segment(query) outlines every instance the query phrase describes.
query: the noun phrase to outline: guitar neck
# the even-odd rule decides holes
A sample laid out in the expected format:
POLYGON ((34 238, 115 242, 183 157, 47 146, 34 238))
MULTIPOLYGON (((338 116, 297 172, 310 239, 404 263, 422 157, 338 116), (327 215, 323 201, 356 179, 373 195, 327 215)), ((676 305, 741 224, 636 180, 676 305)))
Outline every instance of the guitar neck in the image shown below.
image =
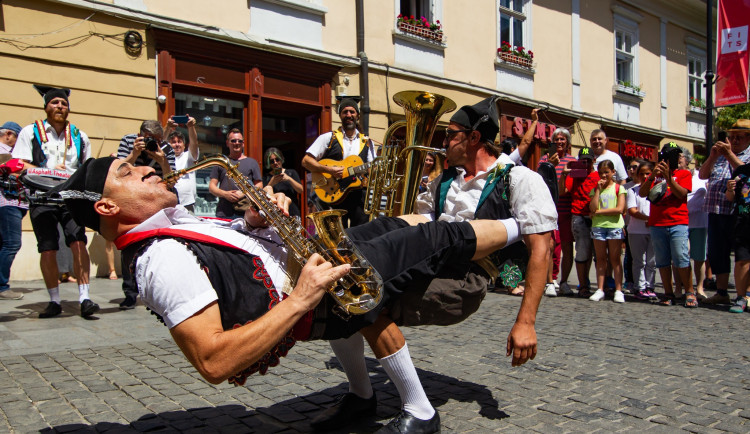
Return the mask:
POLYGON ((369 162, 358 166, 347 168, 348 176, 352 176, 359 175, 368 171, 371 164, 369 162))

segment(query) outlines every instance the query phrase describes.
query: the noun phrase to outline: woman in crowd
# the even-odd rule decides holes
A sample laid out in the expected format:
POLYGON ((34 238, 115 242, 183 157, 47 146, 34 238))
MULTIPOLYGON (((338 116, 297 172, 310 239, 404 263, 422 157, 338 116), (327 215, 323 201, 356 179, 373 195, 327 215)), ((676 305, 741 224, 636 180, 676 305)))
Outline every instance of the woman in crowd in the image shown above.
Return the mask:
POLYGON ((615 165, 609 160, 602 160, 597 167, 600 180, 590 194, 591 198, 590 207, 592 215, 592 228, 591 232, 596 256, 596 273, 598 289, 589 299, 593 301, 601 301, 605 295, 603 290, 607 269, 607 263, 610 263, 615 278, 615 289, 614 302, 624 303, 625 299, 622 290, 622 266, 620 260, 622 245, 624 222, 622 215, 625 207, 626 190, 614 181, 615 165))
POLYGON ((293 169, 283 168, 284 158, 282 153, 278 148, 272 147, 266 150, 263 160, 267 173, 263 179, 264 186, 272 186, 275 193, 281 192, 292 199, 289 209, 290 216, 300 217, 301 213, 299 203, 299 195, 303 190, 298 173, 293 169))
POLYGON ((636 299, 658 301, 657 295, 654 291, 655 279, 655 259, 649 230, 646 224, 650 213, 650 203, 639 195, 640 185, 650 176, 654 166, 653 162, 640 160, 634 177, 637 184, 627 191, 626 205, 630 219, 627 227, 628 231, 628 239, 632 260, 632 274, 635 286, 634 293, 636 299))
POLYGON ((726 198, 734 203, 734 212, 737 217, 734 230, 735 264, 735 285, 737 295, 729 311, 733 313, 743 313, 747 308, 749 299, 747 295, 750 284, 750 164, 744 164, 736 168, 727 186, 726 198))
POLYGON ((435 179, 441 175, 443 170, 443 165, 441 160, 436 153, 432 152, 428 152, 425 158, 420 187, 420 192, 426 192, 427 184, 435 179))

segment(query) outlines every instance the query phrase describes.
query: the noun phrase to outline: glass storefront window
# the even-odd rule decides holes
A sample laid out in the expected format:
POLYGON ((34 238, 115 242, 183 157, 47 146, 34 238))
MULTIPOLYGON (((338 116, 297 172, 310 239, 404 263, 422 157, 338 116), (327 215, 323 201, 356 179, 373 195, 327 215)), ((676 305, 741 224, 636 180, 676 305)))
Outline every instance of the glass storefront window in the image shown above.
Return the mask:
MULTIPOLYGON (((189 115, 197 120, 196 130, 198 137, 201 157, 226 153, 225 144, 227 133, 234 128, 244 131, 243 117, 245 105, 243 101, 179 92, 175 92, 175 115, 189 115)), ((215 210, 218 199, 208 192, 211 168, 207 168, 196 171, 196 193, 195 214, 199 216, 215 216, 215 210)), ((187 132, 184 128, 180 128, 187 138, 187 132)))

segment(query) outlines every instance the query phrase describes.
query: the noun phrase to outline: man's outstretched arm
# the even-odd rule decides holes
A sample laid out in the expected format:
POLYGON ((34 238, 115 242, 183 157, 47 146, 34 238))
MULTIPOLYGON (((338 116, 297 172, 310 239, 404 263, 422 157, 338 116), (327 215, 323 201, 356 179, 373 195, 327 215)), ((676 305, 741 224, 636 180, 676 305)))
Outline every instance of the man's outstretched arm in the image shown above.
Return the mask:
POLYGON ((549 250, 550 232, 524 235, 524 240, 529 250, 529 261, 527 266, 526 287, 518 314, 507 340, 507 356, 512 355, 512 366, 519 366, 531 359, 535 358, 537 351, 537 339, 535 329, 536 314, 543 293, 546 280, 549 257, 549 250))
POLYGON ((334 267, 315 253, 302 270, 295 289, 290 296, 257 320, 239 328, 223 331, 218 305, 216 301, 170 330, 174 340, 191 363, 207 381, 217 384, 253 364, 282 339, 305 313, 313 309, 321 299, 326 289, 349 271, 350 265, 334 267))

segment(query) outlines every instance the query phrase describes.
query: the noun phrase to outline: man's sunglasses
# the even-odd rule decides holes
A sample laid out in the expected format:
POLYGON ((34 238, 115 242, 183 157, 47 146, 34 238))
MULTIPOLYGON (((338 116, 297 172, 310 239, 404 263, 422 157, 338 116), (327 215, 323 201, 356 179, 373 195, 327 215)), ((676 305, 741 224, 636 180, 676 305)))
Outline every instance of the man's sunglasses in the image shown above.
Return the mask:
POLYGON ((230 139, 229 142, 232 143, 244 143, 244 140, 242 139, 230 139))
POLYGON ((467 133, 473 131, 472 129, 454 129, 446 128, 445 131, 445 136, 447 140, 451 140, 456 134, 461 133, 467 133))

